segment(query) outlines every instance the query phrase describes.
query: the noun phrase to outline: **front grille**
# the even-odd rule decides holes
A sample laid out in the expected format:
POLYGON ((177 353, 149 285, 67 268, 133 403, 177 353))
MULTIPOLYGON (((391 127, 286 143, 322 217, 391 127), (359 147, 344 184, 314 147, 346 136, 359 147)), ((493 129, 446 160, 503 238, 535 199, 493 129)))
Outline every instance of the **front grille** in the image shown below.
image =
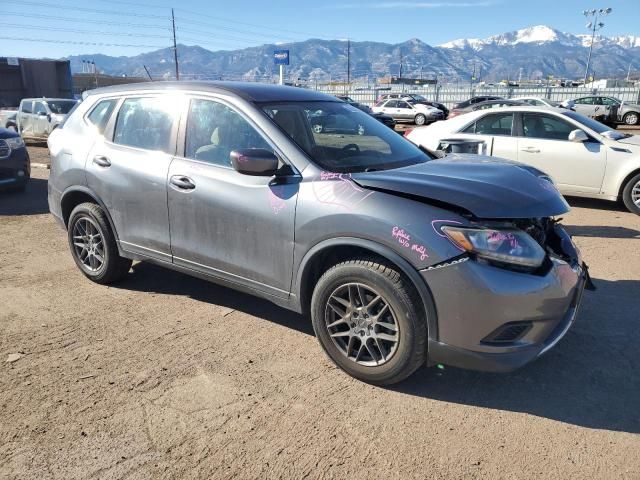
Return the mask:
POLYGON ((532 327, 532 322, 512 322, 503 325, 484 338, 481 343, 488 344, 499 344, 501 345, 514 342, 522 338, 532 327))
POLYGON ((10 147, 9 146, 5 140, 1 139, 0 140, 0 158, 8 157, 11 151, 10 147))

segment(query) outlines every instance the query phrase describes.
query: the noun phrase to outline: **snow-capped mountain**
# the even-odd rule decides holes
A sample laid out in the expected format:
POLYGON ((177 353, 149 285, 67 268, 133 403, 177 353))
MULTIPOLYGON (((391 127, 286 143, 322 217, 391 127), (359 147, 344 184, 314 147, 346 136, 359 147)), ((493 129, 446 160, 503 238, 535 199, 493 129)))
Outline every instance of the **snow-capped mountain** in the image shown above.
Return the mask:
MULTIPOLYGON (((511 46, 519 44, 534 44, 557 43, 566 46, 578 46, 589 47, 591 40, 591 35, 585 34, 576 35, 560 31, 545 25, 538 25, 482 39, 473 38, 469 39, 458 39, 439 45, 440 48, 455 49, 470 48, 474 50, 480 50, 488 46, 511 46)), ((626 48, 633 48, 640 47, 640 36, 631 35, 608 37, 596 35, 593 43, 601 46, 610 45, 616 45, 626 48)))
MULTIPOLYGON (((422 75, 426 78, 468 81, 474 73, 483 80, 491 81, 518 78, 541 79, 551 75, 564 78, 579 78, 584 75, 587 53, 591 40, 590 35, 572 35, 547 26, 539 25, 482 39, 473 38, 456 40, 433 47, 416 38, 397 44, 377 42, 351 42, 351 78, 370 79, 399 74, 402 60, 402 76, 417 78, 422 75)), ((179 45, 180 70, 184 78, 219 79, 269 80, 278 74, 273 62, 273 50, 283 47, 272 43, 260 46, 230 51, 211 51, 198 46, 179 45)), ((292 64, 286 69, 290 78, 318 82, 347 79, 347 41, 310 39, 302 42, 287 44, 292 64)), ((86 55, 70 57, 72 72, 82 71, 82 59, 91 58, 102 72, 116 75, 145 76, 145 64, 156 78, 172 78, 174 73, 172 49, 162 49, 130 57, 113 57, 102 55, 86 55)), ((631 65, 632 71, 640 70, 640 36, 627 35, 615 37, 596 36, 591 64, 592 71, 600 78, 610 76, 625 77, 631 65)))

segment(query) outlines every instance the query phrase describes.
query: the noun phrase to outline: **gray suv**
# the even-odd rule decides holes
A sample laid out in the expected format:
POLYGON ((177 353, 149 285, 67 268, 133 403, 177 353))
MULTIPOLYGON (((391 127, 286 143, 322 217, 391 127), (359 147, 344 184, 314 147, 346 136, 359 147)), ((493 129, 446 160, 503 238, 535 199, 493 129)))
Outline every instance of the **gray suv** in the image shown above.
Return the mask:
POLYGON ((351 375, 373 384, 391 384, 405 378, 426 362, 490 371, 510 371, 536 358, 554 346, 572 325, 588 275, 580 255, 564 229, 553 217, 565 213, 569 207, 553 185, 536 169, 479 156, 437 158, 407 141, 364 112, 331 96, 303 89, 251 83, 160 82, 94 90, 50 136, 51 172, 48 188, 49 209, 67 232, 71 253, 82 274, 102 285, 126 278, 133 260, 147 261, 263 297, 289 309, 309 315, 320 344, 332 360, 351 375), (363 134, 317 135, 311 121, 317 114, 341 116, 341 123, 366 126, 363 134))

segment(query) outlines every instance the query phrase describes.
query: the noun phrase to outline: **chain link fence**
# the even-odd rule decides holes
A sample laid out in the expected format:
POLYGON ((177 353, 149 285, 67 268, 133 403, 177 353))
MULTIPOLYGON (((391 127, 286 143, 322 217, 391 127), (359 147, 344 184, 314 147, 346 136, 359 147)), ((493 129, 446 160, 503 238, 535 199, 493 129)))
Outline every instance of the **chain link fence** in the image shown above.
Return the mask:
POLYGON ((392 93, 409 93, 422 95, 429 100, 443 103, 450 109, 454 104, 465 100, 474 96, 485 95, 499 96, 504 98, 533 97, 546 98, 556 101, 561 101, 586 96, 599 95, 613 97, 629 103, 640 103, 640 87, 599 88, 567 87, 506 87, 462 86, 458 87, 449 85, 427 86, 417 88, 410 86, 393 85, 389 87, 381 87, 365 89, 361 88, 349 88, 345 85, 319 85, 316 90, 333 95, 347 95, 356 101, 370 106, 376 103, 380 96, 392 93))

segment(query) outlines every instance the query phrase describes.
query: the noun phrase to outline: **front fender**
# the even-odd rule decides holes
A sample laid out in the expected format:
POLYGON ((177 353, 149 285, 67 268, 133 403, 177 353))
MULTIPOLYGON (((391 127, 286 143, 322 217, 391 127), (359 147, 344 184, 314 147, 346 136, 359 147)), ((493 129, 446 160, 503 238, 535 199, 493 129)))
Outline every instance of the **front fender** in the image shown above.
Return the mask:
POLYGON ((368 239, 353 237, 337 237, 319 242, 306 252, 299 264, 292 291, 300 301, 304 301, 302 287, 315 258, 330 249, 337 247, 356 247, 370 251, 382 257, 396 265, 413 283, 420 296, 426 316, 429 338, 438 339, 438 331, 437 312, 430 289, 416 269, 406 260, 387 246, 368 239))

